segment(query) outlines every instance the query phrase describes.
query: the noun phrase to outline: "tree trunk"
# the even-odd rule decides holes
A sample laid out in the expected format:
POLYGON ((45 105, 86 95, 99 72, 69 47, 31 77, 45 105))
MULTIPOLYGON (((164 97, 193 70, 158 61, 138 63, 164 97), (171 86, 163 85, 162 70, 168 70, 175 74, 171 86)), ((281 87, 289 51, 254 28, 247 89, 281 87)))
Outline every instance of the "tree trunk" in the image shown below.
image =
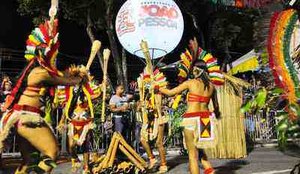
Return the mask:
POLYGON ((117 76, 117 80, 118 84, 121 84, 126 85, 124 84, 124 80, 123 73, 121 63, 121 58, 118 51, 117 43, 114 36, 113 32, 108 29, 107 32, 109 38, 109 42, 111 47, 112 57, 113 55, 114 64, 117 76))
POLYGON ((207 29, 208 33, 207 31, 207 35, 206 50, 211 53, 212 53, 212 33, 211 33, 213 29, 213 20, 208 20, 207 29))
POLYGON ((203 48, 205 46, 205 42, 203 32, 199 26, 197 20, 196 16, 190 12, 186 11, 187 14, 192 18, 193 24, 195 28, 199 34, 201 36, 197 37, 199 38, 198 43, 199 41, 199 46, 203 48))
MULTIPOLYGON (((86 31, 90 39, 91 43, 92 43, 96 40, 94 35, 92 31, 92 27, 93 25, 90 17, 90 13, 88 10, 87 19, 87 24, 86 31)), ((97 55, 101 68, 102 72, 103 70, 103 58, 101 54, 100 50, 98 50, 97 55)))
POLYGON ((226 55, 223 63, 221 69, 222 72, 227 72, 227 65, 230 61, 232 57, 231 56, 229 52, 229 48, 227 42, 225 44, 225 50, 224 50, 226 55))
POLYGON ((126 53, 123 47, 122 52, 122 67, 124 78, 124 83, 126 91, 128 91, 128 81, 127 66, 127 60, 126 53))
POLYGON ((107 27, 106 28, 106 32, 108 36, 112 54, 114 62, 114 64, 117 76, 117 83, 125 85, 124 81, 124 77, 121 64, 122 63, 121 58, 119 53, 117 44, 115 36, 113 30, 114 32, 114 28, 112 20, 112 13, 111 15, 112 7, 112 0, 110 0, 107 2, 106 19, 106 23, 107 27))

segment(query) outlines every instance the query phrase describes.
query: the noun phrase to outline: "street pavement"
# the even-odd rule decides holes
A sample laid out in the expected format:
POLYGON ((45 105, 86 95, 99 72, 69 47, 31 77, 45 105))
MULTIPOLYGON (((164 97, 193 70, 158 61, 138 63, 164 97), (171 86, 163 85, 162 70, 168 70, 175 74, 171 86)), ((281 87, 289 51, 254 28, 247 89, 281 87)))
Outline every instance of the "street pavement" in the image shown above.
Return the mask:
MULTIPOLYGON (((292 169, 296 164, 300 163, 300 149, 297 147, 292 148, 283 153, 284 152, 279 151, 274 147, 256 147, 246 158, 240 159, 211 159, 212 164, 216 170, 216 174, 289 174, 292 169)), ((170 169, 168 173, 171 174, 183 174, 188 173, 188 160, 187 156, 181 156, 178 151, 169 151, 167 155, 167 159, 170 169)), ((53 174, 71 174, 71 165, 69 162, 60 164, 53 172, 53 174)), ((12 173, 7 170, 3 171, 0 170, 0 174, 8 174, 12 173)), ((201 170, 201 174, 204 172, 201 170)), ((79 174, 80 171, 76 172, 79 174)))

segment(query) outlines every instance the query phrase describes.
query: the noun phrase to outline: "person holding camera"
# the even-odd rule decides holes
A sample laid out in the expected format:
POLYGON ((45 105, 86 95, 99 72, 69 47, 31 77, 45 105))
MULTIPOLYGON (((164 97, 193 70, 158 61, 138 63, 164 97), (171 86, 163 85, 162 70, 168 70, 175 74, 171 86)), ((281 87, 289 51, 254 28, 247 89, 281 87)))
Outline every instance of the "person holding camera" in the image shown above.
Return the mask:
POLYGON ((117 85, 115 95, 112 96, 109 102, 110 109, 113 114, 114 126, 114 131, 116 131, 122 134, 123 136, 126 135, 126 129, 124 129, 124 126, 128 120, 127 118, 129 114, 130 108, 129 104, 128 102, 131 97, 131 95, 128 95, 124 96, 124 94, 125 90, 123 85, 117 85))

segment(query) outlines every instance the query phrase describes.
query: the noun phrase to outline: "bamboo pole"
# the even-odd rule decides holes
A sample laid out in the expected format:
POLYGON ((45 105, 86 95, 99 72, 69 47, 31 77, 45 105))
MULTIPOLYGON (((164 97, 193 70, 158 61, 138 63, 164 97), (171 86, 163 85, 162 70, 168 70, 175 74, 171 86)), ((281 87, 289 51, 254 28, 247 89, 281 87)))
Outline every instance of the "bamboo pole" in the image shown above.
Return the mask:
POLYGON ((115 161, 116 153, 118 148, 119 140, 117 137, 116 140, 114 144, 112 152, 109 159, 108 166, 108 167, 112 167, 113 165, 114 159, 115 161))
POLYGON ((115 147, 116 145, 117 147, 118 141, 119 143, 117 135, 115 132, 112 138, 111 142, 109 146, 109 148, 106 154, 106 157, 103 161, 103 168, 107 168, 108 167, 108 163, 111 157, 113 151, 115 147))
POLYGON ((48 33, 51 37, 52 36, 54 23, 54 20, 57 13, 58 5, 58 0, 51 0, 51 6, 49 10, 50 23, 48 33))
POLYGON ((128 144, 127 143, 124 139, 120 133, 117 133, 118 139, 119 137, 120 142, 133 156, 145 167, 147 167, 147 164, 145 160, 138 155, 132 147, 128 144))
POLYGON ((153 68, 151 60, 151 57, 149 51, 148 45, 146 41, 142 41, 140 44, 140 46, 145 57, 146 61, 146 72, 153 76, 153 68))
POLYGON ((103 71, 103 89, 102 104, 101 121, 104 122, 105 120, 105 106, 106 94, 106 90, 107 76, 107 72, 108 62, 110 55, 110 51, 109 49, 105 49, 103 53, 104 64, 103 71))
POLYGON ((104 158, 101 163, 97 167, 93 169, 93 173, 100 172, 108 162, 110 156, 112 152, 113 148, 114 145, 117 137, 116 138, 116 133, 114 133, 112 137, 111 142, 109 146, 108 150, 104 158))
POLYGON ((131 162, 137 166, 140 170, 144 171, 145 169, 142 164, 137 161, 137 159, 136 159, 132 156, 133 155, 129 153, 122 144, 119 144, 119 149, 128 157, 131 162))

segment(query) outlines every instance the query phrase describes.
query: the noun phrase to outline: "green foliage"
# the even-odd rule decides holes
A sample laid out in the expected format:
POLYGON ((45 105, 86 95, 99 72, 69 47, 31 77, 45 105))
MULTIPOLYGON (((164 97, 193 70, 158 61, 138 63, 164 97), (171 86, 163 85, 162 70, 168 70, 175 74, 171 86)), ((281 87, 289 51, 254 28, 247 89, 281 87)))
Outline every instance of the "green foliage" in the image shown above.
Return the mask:
POLYGON ((176 110, 174 110, 173 115, 170 115, 170 125, 169 123, 170 128, 168 128, 172 131, 170 131, 170 135, 168 137, 167 141, 169 144, 171 140, 175 138, 180 138, 182 137, 182 133, 183 129, 181 126, 182 118, 182 116, 186 110, 186 104, 181 103, 178 107, 178 109, 176 110))
POLYGON ((277 110, 277 111, 275 116, 278 122, 276 126, 277 133, 278 137, 278 144, 280 149, 284 150, 287 144, 287 140, 289 137, 294 138, 298 138, 300 135, 300 129, 299 125, 300 121, 300 108, 299 104, 295 103, 284 103, 285 100, 282 100, 282 95, 284 94, 284 90, 280 88, 275 88, 268 91, 264 88, 258 90, 254 98, 248 101, 241 107, 240 111, 243 113, 248 112, 254 114, 256 114, 258 110, 265 109, 269 110, 272 109, 277 110), (292 114, 298 116, 295 120, 290 119, 292 114), (282 102, 284 106, 278 107, 282 102))
MULTIPOLYGON (((93 0, 89 1, 83 0, 59 0, 59 16, 60 16, 67 20, 75 22, 80 25, 87 26, 87 20, 88 14, 91 19, 93 26, 98 29, 104 29, 105 24, 105 20, 106 10, 109 2, 110 4, 114 0, 98 0, 100 1, 93 0)), ((19 5, 18 10, 20 15, 33 17, 33 23, 37 25, 43 21, 48 18, 48 12, 51 5, 50 2, 52 1, 44 0, 18 0, 19 5)))
POLYGON ((278 135, 278 140, 279 148, 282 150, 284 150, 286 146, 288 137, 294 138, 298 138, 300 137, 300 133, 299 120, 293 121, 289 119, 289 114, 286 112, 280 112, 280 113, 276 115, 276 116, 279 121, 276 127, 278 135))
POLYGON ((254 110, 253 114, 254 113, 255 113, 259 110, 265 107, 266 103, 267 95, 267 90, 265 88, 261 88, 263 89, 258 90, 257 94, 256 94, 254 99, 251 100, 246 103, 241 107, 241 111, 242 113, 249 112, 252 110, 254 110))

